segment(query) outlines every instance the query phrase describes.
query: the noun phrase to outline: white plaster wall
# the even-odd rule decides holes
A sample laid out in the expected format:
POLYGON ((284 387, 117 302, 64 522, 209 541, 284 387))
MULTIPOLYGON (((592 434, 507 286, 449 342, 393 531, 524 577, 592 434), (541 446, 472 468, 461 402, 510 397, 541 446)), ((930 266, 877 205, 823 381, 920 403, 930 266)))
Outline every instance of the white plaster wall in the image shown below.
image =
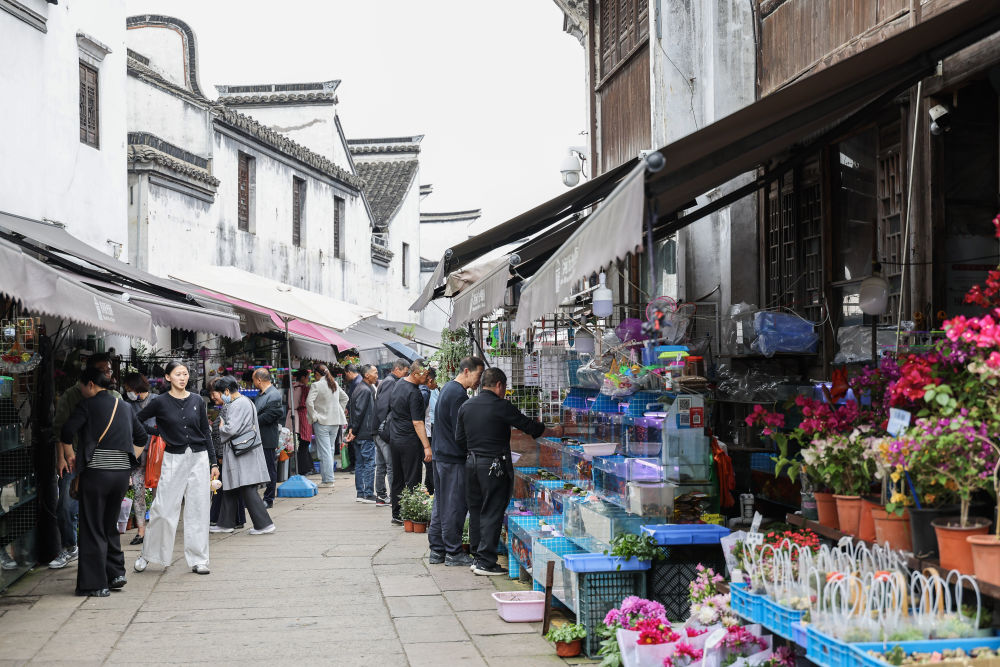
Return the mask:
POLYGON ((315 152, 326 157, 339 166, 353 173, 342 138, 339 133, 336 124, 336 108, 334 104, 296 106, 283 104, 279 106, 267 107, 253 107, 233 106, 235 110, 250 116, 274 130, 279 132, 315 152))
POLYGON ((461 222, 429 223, 420 223, 420 239, 423 255, 426 259, 438 261, 442 258, 445 250, 471 237, 471 222, 459 221, 461 222))
POLYGON ((385 281, 386 289, 386 313, 390 319, 413 322, 418 322, 417 314, 409 311, 409 306, 420 295, 420 257, 422 250, 420 217, 419 169, 395 216, 389 224, 389 248, 395 253, 386 273, 385 281), (402 246, 404 242, 409 244, 409 264, 407 268, 407 288, 402 285, 402 246))
POLYGON ((127 124, 129 132, 144 131, 153 134, 164 140, 199 156, 211 158, 213 143, 211 121, 211 114, 205 106, 195 104, 147 83, 133 76, 128 76, 126 86, 128 102, 127 124))
POLYGON ((4 12, 0 12, 0 83, 4 100, 0 112, 0 209, 35 219, 47 218, 65 223, 69 232, 110 255, 109 239, 124 245, 127 240, 126 222, 125 15, 123 0, 108 0, 98 3, 68 2, 53 6, 41 0, 22 0, 28 7, 47 18, 47 33, 43 33, 4 12), (79 64, 78 30, 89 35, 112 49, 99 66, 100 146, 99 150, 79 142, 79 64))
POLYGON ((161 26, 142 26, 126 30, 127 35, 126 42, 128 47, 151 60, 150 66, 175 84, 186 87, 184 68, 186 54, 181 33, 172 28, 161 26))

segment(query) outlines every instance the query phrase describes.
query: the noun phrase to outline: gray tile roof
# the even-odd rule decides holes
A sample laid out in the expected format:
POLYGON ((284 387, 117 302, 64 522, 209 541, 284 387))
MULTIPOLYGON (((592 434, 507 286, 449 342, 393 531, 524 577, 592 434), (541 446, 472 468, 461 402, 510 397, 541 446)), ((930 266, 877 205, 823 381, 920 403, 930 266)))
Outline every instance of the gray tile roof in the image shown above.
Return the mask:
POLYGON ((128 74, 188 101, 204 106, 209 106, 213 103, 203 96, 183 86, 173 83, 147 65, 132 57, 127 57, 127 70, 128 74))
POLYGON ((340 86, 340 80, 332 80, 324 82, 288 84, 222 85, 215 86, 219 93, 219 102, 227 106, 250 105, 303 104, 337 103, 336 89, 340 86))
POLYGON ((142 144, 133 144, 128 146, 127 160, 130 165, 139 162, 152 162, 177 173, 202 182, 216 188, 221 182, 206 170, 157 149, 151 146, 142 144))
POLYGON ((314 152, 283 135, 265 126, 248 116, 226 107, 219 107, 216 111, 216 121, 228 126, 276 149, 340 181, 361 190, 363 183, 362 179, 337 165, 328 159, 314 152))
POLYGON ((352 155, 392 154, 399 153, 419 153, 420 149, 419 145, 415 144, 400 144, 377 146, 359 146, 351 144, 349 147, 352 155))
POLYGON ((371 206, 376 228, 387 227, 399 209, 418 172, 419 161, 415 160, 379 160, 377 161, 356 161, 355 166, 359 176, 364 182, 363 190, 371 206))

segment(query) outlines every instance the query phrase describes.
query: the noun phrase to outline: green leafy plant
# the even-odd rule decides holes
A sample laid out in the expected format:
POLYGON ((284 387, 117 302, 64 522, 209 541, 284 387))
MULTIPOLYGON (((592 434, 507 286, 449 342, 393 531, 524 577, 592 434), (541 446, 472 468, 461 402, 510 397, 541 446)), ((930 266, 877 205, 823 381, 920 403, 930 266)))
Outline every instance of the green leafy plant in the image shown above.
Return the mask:
MULTIPOLYGON (((604 555, 612 555, 626 560, 633 557, 639 560, 658 560, 666 557, 651 535, 638 535, 630 533, 623 533, 612 540, 612 550, 604 550, 604 555)), ((621 570, 621 562, 616 569, 621 570)))
POLYGON ((472 354, 472 343, 468 331, 464 329, 443 329, 439 348, 428 360, 438 364, 438 372, 443 373, 443 377, 450 377, 457 374, 460 361, 472 354))
POLYGON ((580 624, 563 624, 563 625, 552 627, 546 634, 544 638, 551 642, 558 642, 569 643, 586 637, 587 633, 586 628, 580 624))
POLYGON ((598 651, 598 655, 602 660, 598 667, 622 667, 623 663, 623 659, 620 646, 617 641, 614 629, 601 623, 596 630, 597 636, 601 638, 598 651))
POLYGON ((418 486, 405 488, 400 497, 400 515, 402 519, 418 523, 429 523, 432 509, 432 499, 427 493, 426 486, 420 485, 418 486))

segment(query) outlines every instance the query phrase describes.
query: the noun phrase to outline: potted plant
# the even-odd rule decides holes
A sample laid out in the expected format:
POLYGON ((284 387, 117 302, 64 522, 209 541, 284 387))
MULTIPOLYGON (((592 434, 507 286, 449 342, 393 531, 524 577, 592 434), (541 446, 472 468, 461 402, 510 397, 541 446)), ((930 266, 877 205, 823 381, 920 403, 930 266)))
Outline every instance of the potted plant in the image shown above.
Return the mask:
POLYGON ((613 539, 611 543, 611 550, 604 550, 604 555, 610 555, 617 558, 617 570, 621 570, 622 565, 634 559, 640 561, 648 561, 664 559, 665 555, 652 536, 648 535, 638 535, 631 533, 622 533, 613 539))
POLYGON ((580 624, 564 624, 551 628, 545 636, 545 639, 555 643, 556 647, 556 654, 560 657, 577 657, 581 652, 581 643, 587 634, 585 627, 580 624))
POLYGON ((400 517, 404 522, 404 528, 405 532, 414 532, 413 520, 415 515, 419 514, 419 500, 415 495, 416 487, 407 487, 402 491, 399 502, 400 510, 400 517))
POLYGON ((416 501, 413 508, 412 524, 414 533, 425 533, 428 525, 431 519, 433 499, 427 492, 425 487, 422 485, 415 489, 416 501))

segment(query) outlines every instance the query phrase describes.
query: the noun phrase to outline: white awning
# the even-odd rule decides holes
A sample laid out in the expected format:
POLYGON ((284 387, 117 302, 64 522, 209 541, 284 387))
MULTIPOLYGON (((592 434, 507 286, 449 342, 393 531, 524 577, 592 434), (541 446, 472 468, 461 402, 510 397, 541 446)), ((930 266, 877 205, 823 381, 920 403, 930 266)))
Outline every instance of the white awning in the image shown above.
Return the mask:
POLYGON ((232 298, 258 305, 279 314, 283 319, 304 321, 342 331, 355 324, 377 314, 377 310, 345 302, 253 274, 234 267, 206 266, 184 268, 171 271, 171 277, 232 298))
POLYGON ((498 308, 504 305, 508 282, 511 276, 510 271, 510 258, 508 257, 500 261, 495 267, 472 284, 466 287, 458 294, 452 298, 452 313, 449 326, 453 329, 459 328, 466 323, 489 314, 498 308))

